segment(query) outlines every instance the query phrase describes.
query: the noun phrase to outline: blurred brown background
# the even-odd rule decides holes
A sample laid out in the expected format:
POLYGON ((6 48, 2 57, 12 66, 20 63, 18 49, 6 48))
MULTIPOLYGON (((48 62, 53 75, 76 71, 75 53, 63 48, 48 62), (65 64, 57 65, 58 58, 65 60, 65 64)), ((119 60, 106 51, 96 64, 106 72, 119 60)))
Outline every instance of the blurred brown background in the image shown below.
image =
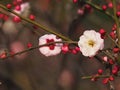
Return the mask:
MULTIPOLYGON (((62 53, 56 56, 46 57, 41 54, 38 49, 34 50, 26 53, 26 55, 22 57, 23 56, 9 58, 5 60, 0 62, 0 79, 2 83, 0 86, 0 90, 109 90, 109 86, 105 85, 102 84, 101 79, 96 82, 93 82, 88 79, 87 80, 83 80, 82 81, 81 76, 85 76, 92 75, 96 73, 97 73, 98 68, 102 68, 104 69, 101 63, 97 60, 96 59, 90 60, 89 59, 84 57, 79 53, 77 55, 69 54, 71 53, 66 54, 62 54, 62 53)), ((102 13, 98 11, 94 10, 90 11, 91 12, 90 14, 88 10, 83 13, 86 13, 82 15, 78 14, 78 9, 82 9, 83 4, 74 4, 73 5, 72 0, 24 0, 24 2, 29 2, 30 4, 30 13, 34 14, 36 17, 36 21, 47 27, 63 34, 70 37, 72 39, 77 41, 84 30, 91 29, 93 29, 97 31, 101 28, 103 28, 109 32, 110 32, 113 22, 111 19, 102 13)), ((12 25, 11 19, 7 20, 9 21, 3 22, 1 19, 0 36, 0 50, 7 49, 9 50, 11 48, 12 44, 14 48, 21 49, 27 48, 27 43, 29 42, 33 43, 33 47, 34 46, 38 45, 38 40, 40 36, 46 34, 44 33, 48 33, 40 29, 33 29, 32 25, 24 22, 22 24, 20 23, 12 25), (15 29, 16 33, 6 33, 4 29, 9 31, 15 29), (40 33, 35 33, 35 32, 39 32, 40 33)), ((114 82, 114 83, 116 90, 120 90, 119 78, 117 78, 114 82)), ((103 0, 95 0, 93 1, 97 4, 102 4, 107 3, 103 0)), ((10 3, 13 1, 11 0, 1 0, 0 3, 5 4, 10 3)), ((110 43, 109 40, 106 44, 105 42, 105 47, 109 47, 110 43)))

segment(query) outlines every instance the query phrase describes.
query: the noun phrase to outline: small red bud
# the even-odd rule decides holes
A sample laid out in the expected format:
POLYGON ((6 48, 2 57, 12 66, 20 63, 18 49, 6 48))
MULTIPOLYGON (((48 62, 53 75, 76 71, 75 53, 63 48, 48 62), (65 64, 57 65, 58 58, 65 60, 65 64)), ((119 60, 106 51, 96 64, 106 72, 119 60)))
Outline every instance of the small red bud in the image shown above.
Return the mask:
POLYGON ((77 51, 74 49, 72 49, 71 52, 73 54, 77 54, 77 51))
POLYGON ((4 15, 3 20, 6 21, 8 20, 9 16, 8 15, 4 15))
POLYGON ((79 15, 84 15, 84 10, 82 9, 78 9, 77 12, 79 15))
POLYGON ((69 49, 68 45, 64 44, 62 47, 62 51, 63 53, 67 53, 69 50, 69 49))
POLYGON ((15 7, 17 4, 18 4, 16 0, 15 0, 12 2, 15 7))
POLYGON ((24 1, 22 0, 16 0, 17 3, 20 4, 24 1))
POLYGON ((21 21, 20 17, 16 16, 14 16, 13 19, 13 21, 17 23, 21 22, 21 21))
POLYGON ((116 38, 116 36, 114 32, 112 31, 110 34, 111 38, 114 39, 116 38))
POLYGON ((112 27, 112 31, 115 31, 117 27, 115 23, 112 27))
POLYGON ((120 17, 120 11, 117 11, 116 15, 119 17, 120 17))
POLYGON ((12 6, 11 4, 7 4, 6 6, 9 10, 10 8, 11 10, 12 6))
POLYGON ((98 71, 98 74, 100 74, 100 76, 103 72, 102 68, 101 70, 100 68, 98 71))
POLYGON ((120 50, 119 48, 113 48, 113 52, 116 53, 118 53, 120 50))
POLYGON ((115 31, 117 29, 114 27, 112 27, 112 31, 115 31))
POLYGON ((113 75, 112 77, 111 75, 109 78, 110 81, 113 81, 114 79, 113 75))
POLYGON ((105 11, 107 8, 107 6, 106 5, 102 5, 102 9, 105 11))
POLYGON ((75 50, 79 52, 80 50, 80 48, 76 46, 75 49, 75 50))
POLYGON ((0 56, 1 59, 7 58, 5 57, 7 56, 6 53, 2 53, 0 56))
POLYGON ((54 50, 55 46, 53 45, 49 45, 49 49, 52 50, 54 50))
POLYGON ((117 28, 117 25, 115 24, 112 26, 115 28, 117 28))
POLYGON ((105 35, 106 33, 107 32, 103 29, 100 29, 99 32, 101 35, 105 35))
POLYGON ((109 78, 105 78, 102 80, 103 84, 107 84, 109 80, 109 78))
POLYGON ((29 17, 31 20, 35 20, 35 16, 31 14, 29 17))
POLYGON ((112 70, 112 74, 117 74, 119 70, 119 67, 115 65, 112 70))
POLYGON ((5 14, 0 13, 0 19, 3 19, 4 15, 5 14))
POLYGON ((77 0, 73 0, 73 3, 77 3, 79 1, 77 0))
POLYGON ((15 10, 20 11, 21 10, 21 6, 19 5, 18 4, 15 8, 15 10))
POLYGON ((111 1, 109 4, 108 2, 108 7, 111 8, 113 8, 113 5, 111 1))
POLYGON ((92 10, 91 6, 88 4, 85 5, 85 10, 87 10, 89 12, 93 11, 92 10))
POLYGON ((32 43, 28 43, 27 46, 29 48, 31 48, 33 46, 32 43))
POLYGON ((109 59, 109 64, 113 65, 115 62, 111 59, 109 59))
POLYGON ((117 71, 113 69, 112 72, 112 74, 117 74, 117 71))

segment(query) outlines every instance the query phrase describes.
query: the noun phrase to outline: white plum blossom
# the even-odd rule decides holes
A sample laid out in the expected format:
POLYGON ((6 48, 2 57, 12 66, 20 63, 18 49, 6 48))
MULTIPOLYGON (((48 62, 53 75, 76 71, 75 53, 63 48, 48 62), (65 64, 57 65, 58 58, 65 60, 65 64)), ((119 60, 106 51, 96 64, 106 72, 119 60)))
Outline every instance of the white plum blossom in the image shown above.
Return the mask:
MULTIPOLYGON (((61 43, 54 43, 56 44, 52 44, 47 46, 40 47, 39 50, 43 55, 47 56, 51 56, 59 54, 61 52, 61 48, 63 44, 61 43)), ((63 40, 59 38, 58 39, 56 35, 52 34, 46 34, 42 36, 39 38, 39 45, 41 45, 46 44, 52 42, 61 41, 63 40)))
POLYGON ((99 33, 94 30, 87 30, 82 34, 84 35, 80 36, 80 38, 78 39, 80 39, 78 43, 78 47, 79 46, 81 51, 84 56, 89 56, 90 57, 95 56, 98 51, 103 49, 104 47, 104 41, 101 37, 100 33, 99 33))
MULTIPOLYGON (((30 4, 27 2, 23 3, 20 5, 20 7, 22 9, 18 10, 14 9, 13 11, 23 16, 27 17, 29 15, 30 11, 30 4)), ((13 13, 12 16, 15 16, 13 13)))
MULTIPOLYGON (((9 20, 5 21, 2 27, 3 32, 6 34, 8 34, 12 36, 17 34, 18 32, 16 25, 13 21, 14 20, 8 19, 9 20)), ((30 11, 29 8, 30 10, 30 4, 27 2, 20 4, 21 8, 20 10, 16 10, 14 9, 13 11, 25 17, 27 17, 29 15, 30 11)), ((12 13, 9 15, 14 16, 15 16, 14 19, 18 19, 14 21, 19 22, 19 19, 15 17, 19 17, 17 16, 12 13)))

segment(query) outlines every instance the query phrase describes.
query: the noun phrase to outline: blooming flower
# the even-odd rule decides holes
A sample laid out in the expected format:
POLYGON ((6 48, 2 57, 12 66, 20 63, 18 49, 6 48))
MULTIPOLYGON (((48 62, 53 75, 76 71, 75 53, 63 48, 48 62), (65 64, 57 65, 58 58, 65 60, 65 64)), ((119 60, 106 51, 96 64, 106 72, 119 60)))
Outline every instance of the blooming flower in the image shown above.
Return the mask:
MULTIPOLYGON (((40 47, 39 50, 43 55, 47 56, 51 56, 59 54, 61 52, 61 48, 63 44, 59 43, 55 43, 57 44, 53 44, 46 46, 40 47)), ((51 42, 62 41, 61 39, 56 37, 56 35, 52 34, 48 34, 41 36, 39 39, 39 45, 41 45, 46 44, 51 42)))
MULTIPOLYGON (((29 12, 30 6, 31 5, 27 2, 20 4, 19 8, 20 6, 20 10, 18 10, 14 9, 13 11, 23 16, 27 17, 30 11, 29 12)), ((12 16, 15 16, 13 13, 12 16)))
POLYGON ((88 30, 84 32, 82 36, 80 36, 80 41, 79 39, 78 46, 79 46, 81 51, 84 56, 89 56, 90 57, 94 56, 97 52, 98 50, 102 50, 104 46, 104 40, 101 38, 100 33, 97 32, 93 30, 88 30))

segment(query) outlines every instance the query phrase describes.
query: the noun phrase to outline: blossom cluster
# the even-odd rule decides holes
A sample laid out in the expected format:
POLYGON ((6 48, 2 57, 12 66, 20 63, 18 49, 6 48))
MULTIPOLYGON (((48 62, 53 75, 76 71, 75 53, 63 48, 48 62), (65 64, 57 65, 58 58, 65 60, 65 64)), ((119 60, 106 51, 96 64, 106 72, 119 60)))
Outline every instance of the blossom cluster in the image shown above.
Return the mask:
MULTIPOLYGON (((110 73, 104 77, 103 78, 103 83, 106 84, 110 81, 112 81, 114 80, 114 76, 118 76, 119 74, 120 69, 119 64, 119 57, 120 49, 119 45, 120 41, 119 30, 119 19, 117 24, 117 19, 120 17, 120 7, 117 6, 116 10, 114 10, 114 15, 115 17, 109 15, 109 12, 105 12, 109 9, 111 9, 113 8, 113 4, 114 3, 110 2, 109 3, 96 8, 92 3, 90 7, 90 3, 81 3, 79 2, 83 0, 72 0, 74 4, 80 4, 80 5, 77 11, 77 14, 82 16, 87 13, 91 13, 93 10, 92 6, 93 7, 103 12, 110 17, 112 17, 116 21, 113 25, 111 30, 112 30, 108 36, 105 30, 103 28, 99 30, 100 31, 89 29, 91 30, 85 30, 81 36, 79 37, 78 41, 74 41, 70 39, 65 36, 48 29, 40 24, 39 25, 36 21, 35 23, 35 16, 32 14, 30 14, 30 6, 29 2, 23 2, 23 0, 14 0, 12 4, 7 4, 6 7, 9 12, 9 8, 10 10, 10 14, 8 15, 4 14, 0 14, 0 20, 1 18, 5 22, 2 28, 4 33, 7 34, 13 35, 13 33, 17 33, 17 32, 16 28, 13 28, 12 27, 12 26, 15 27, 15 24, 13 23, 19 23, 23 20, 29 22, 34 25, 34 29, 36 29, 38 27, 49 32, 51 34, 46 34, 42 36, 40 36, 38 41, 38 45, 37 47, 33 47, 32 43, 28 43, 27 47, 28 47, 26 51, 28 51, 34 49, 39 48, 40 53, 47 57, 52 56, 54 56, 59 54, 62 52, 63 54, 70 53, 75 54, 79 53, 86 57, 93 58, 91 57, 97 56, 101 52, 105 53, 104 54, 100 59, 103 65, 104 63, 105 67, 108 66, 110 73), (107 36, 108 37, 109 37, 114 44, 111 48, 104 49, 104 42, 107 36), (12 17, 12 20, 8 17, 12 17), (13 29, 12 30, 8 30, 11 28, 13 29), (52 31, 52 35, 51 33, 52 31)), ((0 55, 0 58, 3 59, 7 57, 7 55, 11 55, 11 56, 16 54, 17 56, 19 53, 20 52, 26 52, 23 50, 25 50, 24 46, 19 42, 16 42, 10 45, 10 46, 12 53, 7 53, 5 52, 0 55)), ((102 76, 104 72, 103 69, 99 69, 95 75, 92 75, 91 80, 91 81, 95 81, 102 76)), ((15 57, 18 58, 23 58, 27 55, 25 54, 15 57)))
MULTIPOLYGON (((100 33, 95 31, 96 30, 86 30, 82 36, 80 36, 80 40, 78 41, 78 45, 82 54, 85 56, 91 57, 96 55, 98 51, 103 49, 104 47, 104 39, 102 39, 100 33)), ((56 55, 60 53, 63 47, 63 44, 51 44, 51 45, 40 47, 42 48, 39 48, 40 51, 43 55, 48 56, 56 55)), ((56 37, 58 36, 51 34, 47 34, 42 36, 39 38, 39 45, 46 44, 52 42, 62 41, 63 40, 56 37)), ((64 48, 66 49, 65 46, 64 48)))

